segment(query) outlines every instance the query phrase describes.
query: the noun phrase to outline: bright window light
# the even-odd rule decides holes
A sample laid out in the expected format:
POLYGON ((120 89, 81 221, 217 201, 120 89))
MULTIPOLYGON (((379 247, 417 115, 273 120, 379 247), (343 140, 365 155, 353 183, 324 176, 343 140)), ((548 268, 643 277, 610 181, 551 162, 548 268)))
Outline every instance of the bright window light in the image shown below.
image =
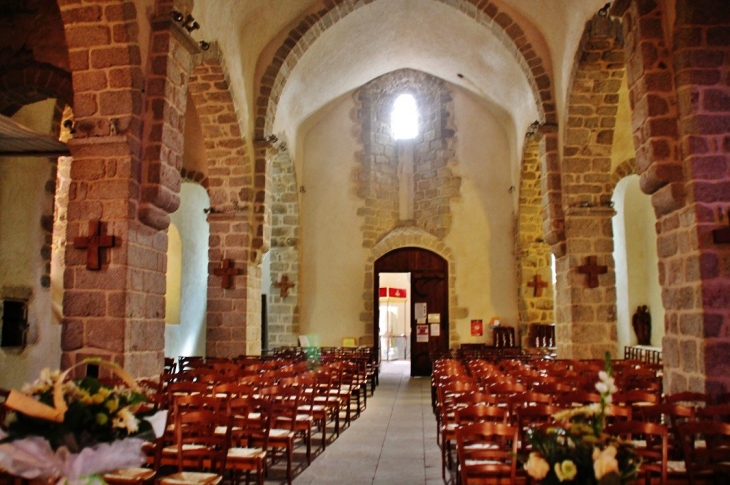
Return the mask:
POLYGON ((412 139, 418 137, 418 111, 415 99, 411 94, 402 94, 396 99, 391 116, 391 127, 394 139, 399 140, 404 139, 412 139))

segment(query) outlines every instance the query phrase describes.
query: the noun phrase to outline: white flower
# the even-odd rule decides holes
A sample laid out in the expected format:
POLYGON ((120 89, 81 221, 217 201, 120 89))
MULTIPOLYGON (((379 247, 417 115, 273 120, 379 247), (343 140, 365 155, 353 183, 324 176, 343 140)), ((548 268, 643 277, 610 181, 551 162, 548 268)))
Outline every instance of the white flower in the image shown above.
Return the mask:
POLYGON ((122 428, 126 429, 128 433, 135 433, 138 429, 138 420, 128 407, 126 407, 119 410, 114 418, 113 423, 113 428, 122 428))
POLYGON ((603 394, 607 394, 609 389, 606 383, 598 381, 595 385, 596 390, 600 393, 603 394))
POLYGON ((529 454, 528 461, 524 464, 524 468, 529 476, 537 480, 541 480, 547 475, 550 470, 550 467, 546 460, 537 452, 533 452, 529 454))
POLYGON ((560 482, 568 480, 573 480, 577 474, 577 468, 575 464, 570 460, 565 460, 561 463, 555 463, 554 470, 556 475, 560 482))
POLYGON ((606 475, 614 472, 618 473, 619 471, 618 461, 616 459, 617 450, 613 445, 609 445, 605 450, 599 450, 598 448, 594 449, 593 455, 595 476, 599 480, 606 475))

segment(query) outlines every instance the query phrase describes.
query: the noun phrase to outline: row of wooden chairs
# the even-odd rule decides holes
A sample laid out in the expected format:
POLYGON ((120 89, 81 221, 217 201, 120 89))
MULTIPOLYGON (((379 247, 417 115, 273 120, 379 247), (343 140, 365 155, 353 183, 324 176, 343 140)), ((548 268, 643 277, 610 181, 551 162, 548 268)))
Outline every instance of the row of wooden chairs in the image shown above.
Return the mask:
MULTIPOLYGON (((437 436, 442 450, 442 474, 453 465, 451 442, 455 443, 459 466, 458 478, 465 484, 471 475, 496 473, 514 477, 516 462, 507 458, 520 450, 524 456, 529 451, 525 433, 531 426, 555 426, 554 416, 559 410, 601 401, 599 393, 566 388, 542 388, 536 393, 536 386, 518 382, 514 369, 524 369, 524 362, 509 363, 497 369, 491 364, 446 360, 435 363, 432 381, 435 387, 438 430, 437 436), (502 446, 484 447, 485 434, 491 434, 502 446), (486 378, 476 379, 471 375, 490 367, 492 371, 482 373, 486 378), (474 465, 487 459, 494 462, 487 468, 474 465), (481 440, 483 445, 474 449, 474 440, 481 440), (505 443, 509 445, 513 449, 504 449, 505 443)), ((730 421, 730 404, 711 405, 709 397, 698 393, 681 393, 669 396, 634 389, 614 394, 614 404, 607 407, 608 432, 636 440, 638 453, 644 457, 642 472, 646 477, 656 475, 665 484, 668 464, 674 465, 670 471, 691 481, 693 477, 722 472, 722 462, 706 459, 707 454, 717 458, 727 455, 719 444, 725 439, 723 421, 730 421), (694 444, 703 442, 699 435, 714 444, 710 453, 703 447, 696 448, 694 444), (710 438, 710 431, 717 434, 720 438, 710 438)), ((623 363, 616 367, 628 370, 636 367, 635 363, 623 363)), ((595 365, 592 371, 594 384, 599 366, 595 365)))

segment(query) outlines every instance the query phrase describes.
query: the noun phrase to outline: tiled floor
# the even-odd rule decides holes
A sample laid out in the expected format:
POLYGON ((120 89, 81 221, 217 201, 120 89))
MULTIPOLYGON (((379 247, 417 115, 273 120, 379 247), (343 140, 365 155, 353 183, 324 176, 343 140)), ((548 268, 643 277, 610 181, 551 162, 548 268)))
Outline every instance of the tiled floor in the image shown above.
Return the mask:
POLYGON ((295 478, 294 485, 382 485, 403 484, 407 485, 442 484, 440 451, 436 441, 436 422, 431 408, 430 391, 430 378, 409 378, 410 362, 396 361, 381 365, 380 384, 373 397, 368 399, 367 408, 335 441, 295 478))

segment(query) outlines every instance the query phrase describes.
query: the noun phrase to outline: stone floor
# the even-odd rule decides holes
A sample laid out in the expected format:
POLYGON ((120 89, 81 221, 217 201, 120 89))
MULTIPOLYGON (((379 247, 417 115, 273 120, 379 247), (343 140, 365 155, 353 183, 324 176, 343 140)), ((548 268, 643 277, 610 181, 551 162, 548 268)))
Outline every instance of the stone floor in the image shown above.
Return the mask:
MULTIPOLYGON (((294 485, 315 485, 344 484, 349 485, 442 484, 440 451, 436 441, 436 422, 431 408, 430 391, 430 378, 409 378, 410 363, 405 361, 383 362, 380 375, 380 384, 372 398, 368 398, 367 409, 322 452, 318 454, 309 467, 297 467, 294 485)), ((281 483, 276 477, 280 473, 271 473, 267 483, 281 483)))

